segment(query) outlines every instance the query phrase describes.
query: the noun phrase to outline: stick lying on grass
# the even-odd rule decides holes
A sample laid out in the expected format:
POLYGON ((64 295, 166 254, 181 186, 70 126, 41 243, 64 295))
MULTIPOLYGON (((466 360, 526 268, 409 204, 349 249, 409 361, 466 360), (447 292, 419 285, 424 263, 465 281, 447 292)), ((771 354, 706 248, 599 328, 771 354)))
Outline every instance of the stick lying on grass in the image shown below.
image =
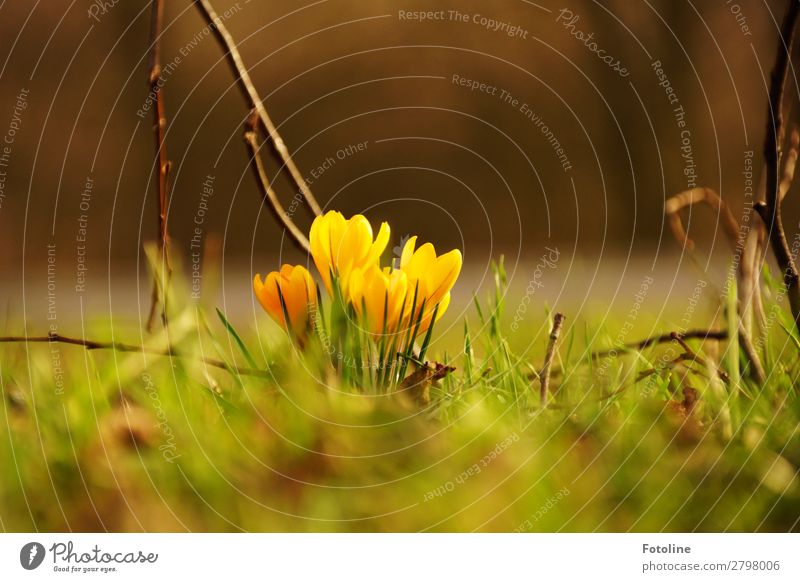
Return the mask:
MULTIPOLYGON (((610 348, 591 352, 587 355, 595 360, 606 357, 615 357, 623 355, 633 351, 640 351, 652 346, 668 343, 675 341, 674 336, 676 332, 670 332, 670 333, 652 336, 639 341, 626 343, 614 348, 610 348)), ((726 330, 707 330, 699 329, 686 332, 678 335, 682 340, 693 339, 698 339, 710 341, 725 341, 729 338, 726 330)), ((545 368, 538 372, 534 372, 528 375, 530 380, 540 379, 544 376, 545 368)), ((562 372, 561 370, 551 365, 549 371, 550 374, 562 372)))
POLYGON ((189 356, 178 351, 173 348, 159 349, 118 342, 102 342, 69 337, 58 334, 52 334, 47 336, 12 336, 0 337, 0 343, 61 343, 84 347, 88 350, 115 350, 121 352, 127 352, 140 353, 164 357, 174 357, 183 358, 190 357, 207 365, 225 370, 238 375, 262 377, 271 377, 271 374, 266 371, 229 365, 220 360, 204 357, 189 356))
MULTIPOLYGON (((122 352, 144 353, 157 356, 182 358, 189 357, 196 359, 210 366, 226 370, 239 375, 261 377, 272 377, 269 372, 250 368, 231 366, 222 361, 204 357, 200 358, 181 353, 173 348, 159 349, 151 348, 118 342, 103 342, 70 337, 57 334, 47 336, 6 336, 0 337, 0 343, 47 343, 51 342, 68 344, 83 347, 89 350, 114 350, 122 352)), ((626 344, 622 348, 592 352, 591 356, 596 359, 601 357, 614 355, 622 349, 624 354, 631 350, 640 350, 653 345, 674 341, 673 333, 650 337, 638 342, 626 344)), ((725 341, 728 337, 727 332, 723 331, 703 330, 695 330, 679 335, 683 339, 704 339, 718 341, 725 341)), ((555 344, 550 333, 552 350, 548 347, 549 375, 554 370, 552 363, 555 353, 555 344)), ((531 379, 539 378, 544 379, 545 373, 544 367, 541 374, 531 374, 531 379)), ((558 334, 563 323, 564 315, 558 314, 561 318, 558 334)))
MULTIPOLYGON (((612 348, 591 353, 592 358, 596 359, 612 355, 622 350, 624 352, 635 351, 639 351, 652 346, 674 341, 674 332, 650 337, 640 341, 627 343, 619 348, 612 348)), ((724 341, 728 339, 728 333, 724 330, 693 330, 680 334, 680 337, 685 340, 690 339, 697 339, 715 341, 724 341)))

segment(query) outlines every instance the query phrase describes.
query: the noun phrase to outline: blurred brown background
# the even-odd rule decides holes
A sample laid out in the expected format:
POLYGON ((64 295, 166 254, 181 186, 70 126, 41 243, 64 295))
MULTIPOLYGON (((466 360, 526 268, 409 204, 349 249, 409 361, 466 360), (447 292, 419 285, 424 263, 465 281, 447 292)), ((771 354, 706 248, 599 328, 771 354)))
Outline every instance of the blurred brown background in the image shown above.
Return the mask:
MULTIPOLYGON (((536 261, 548 244, 590 262, 602 256, 653 256, 676 250, 663 222, 663 200, 688 186, 684 168, 691 163, 698 184, 715 187, 740 215, 744 188, 745 152, 753 149, 759 174, 766 105, 765 77, 771 68, 783 2, 585 1, 566 2, 487 1, 215 0, 217 12, 231 11, 226 21, 270 113, 323 206, 391 222, 396 241, 413 232, 443 248, 460 247, 478 271, 502 252, 512 261, 536 261), (651 64, 659 60, 684 111, 692 157, 682 158, 682 138, 667 94, 651 64), (408 11, 443 11, 443 19, 421 22, 407 19, 408 11), (630 73, 621 77, 591 49, 603 50, 630 73), (453 83, 454 75, 488 85, 484 92, 453 83), (551 141, 525 113, 534 111, 553 133, 551 141), (359 142, 367 145, 355 154, 340 151, 359 142), (565 152, 560 161, 552 141, 556 138, 565 152), (484 17, 507 25, 494 30, 484 17)), ((146 0, 92 1, 25 0, 0 3, 0 135, 16 124, 0 209, 0 279, 7 295, 16 297, 24 280, 39 286, 46 275, 47 244, 55 244, 64 292, 71 291, 84 229, 88 288, 103 292, 109 279, 143 271, 141 243, 156 238, 156 196, 152 180, 152 118, 136 115, 147 99, 146 73, 150 2, 146 0), (89 204, 80 207, 88 176, 92 181, 89 204), (17 96, 27 89, 23 110, 17 96)), ((202 220, 202 241, 218 235, 226 267, 263 271, 300 256, 290 249, 280 258, 280 231, 260 203, 241 136, 248 109, 214 40, 190 0, 167 0, 162 62, 175 65, 165 74, 169 155, 174 163, 169 221, 174 254, 190 267, 191 241, 207 175, 213 177, 213 192, 202 220)), ((711 246, 719 236, 715 216, 703 208, 692 215, 691 235, 711 246)), ((287 208, 294 192, 283 174, 275 182, 287 208)), ((787 229, 794 234, 797 213, 788 207, 787 229)), ((295 216, 304 229, 311 223, 300 209, 295 216)))

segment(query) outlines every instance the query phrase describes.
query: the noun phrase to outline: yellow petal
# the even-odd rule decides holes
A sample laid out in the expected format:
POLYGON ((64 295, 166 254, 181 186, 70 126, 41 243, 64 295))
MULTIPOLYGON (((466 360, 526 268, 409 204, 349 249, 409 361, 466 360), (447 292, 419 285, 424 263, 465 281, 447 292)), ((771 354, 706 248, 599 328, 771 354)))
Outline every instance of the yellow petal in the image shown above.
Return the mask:
POLYGON ((370 276, 366 291, 365 298, 369 328, 373 335, 378 335, 383 333, 385 317, 385 309, 388 298, 389 291, 387 277, 374 266, 370 271, 370 276))
MULTIPOLYGON (((323 215, 317 217, 312 224, 309 237, 312 257, 325 285, 329 292, 331 291, 331 285, 330 272, 333 266, 331 248, 331 225, 334 220, 335 214, 341 216, 337 211, 331 211, 323 215)), ((341 217, 342 221, 345 219, 341 217)))
POLYGON ((387 318, 388 324, 386 330, 393 333, 398 330, 400 323, 399 319, 405 302, 408 289, 408 281, 407 276, 402 270, 394 270, 390 276, 389 296, 388 307, 389 309, 387 318))
POLYGON ((332 211, 326 214, 328 226, 328 241, 327 245, 329 253, 328 260, 331 264, 335 265, 338 252, 341 245, 341 241, 347 226, 348 222, 340 212, 332 211))
POLYGON ((406 243, 403 248, 401 253, 400 268, 405 269, 408 264, 413 256, 417 240, 417 236, 412 236, 406 243))
POLYGON ((364 216, 356 215, 349 220, 341 240, 341 244, 335 259, 341 277, 347 278, 354 267, 366 266, 366 260, 373 242, 372 228, 369 222, 364 216))
POLYGON ((265 286, 261 278, 260 274, 256 274, 254 278, 253 283, 254 294, 264 310, 268 313, 270 312, 269 304, 267 298, 265 286))
POLYGON ((280 280, 280 276, 278 272, 270 272, 267 276, 258 296, 260 303, 270 317, 271 317, 280 325, 285 326, 283 312, 278 291, 280 280))
POLYGON ((301 269, 303 267, 298 267, 296 268, 287 264, 283 264, 279 272, 281 280, 281 286, 289 282, 293 274, 297 269, 301 269))
POLYGON ((435 249, 431 243, 425 243, 414 252, 407 264, 405 269, 411 279, 416 279, 426 280, 435 264, 436 260, 436 254, 435 249))
POLYGON ((253 282, 254 292, 260 303, 270 317, 286 329, 291 328, 297 335, 304 335, 308 327, 310 311, 310 307, 316 304, 316 286, 309 272, 302 266, 283 265, 280 270, 269 273, 263 284, 260 275, 256 275, 253 282), (288 313, 289 322, 285 320, 288 313))
POLYGON ((390 229, 387 223, 382 224, 377 236, 373 241, 373 229, 368 219, 362 215, 356 215, 346 220, 340 212, 331 211, 314 220, 309 237, 312 257, 329 293, 333 294, 331 273, 336 277, 345 297, 352 300, 349 288, 351 278, 355 270, 372 266, 378 266, 380 257, 388 244, 390 236, 390 229))
POLYGON ((462 267, 463 261, 461 253, 457 250, 453 250, 437 259, 429 277, 428 299, 431 305, 435 305, 443 300, 443 297, 450 292, 456 281, 460 273, 462 267))
POLYGON ((311 300, 308 284, 306 276, 307 272, 303 267, 299 266, 291 270, 288 274, 288 279, 281 287, 286 307, 292 327, 298 333, 305 329, 308 319, 308 311, 311 300))
POLYGON ((367 264, 374 264, 379 265, 381 255, 383 254, 389 242, 391 231, 387 222, 382 222, 379 232, 375 240, 372 244, 368 255, 365 260, 367 264))
POLYGON ((264 287, 263 281, 262 280, 260 274, 256 274, 253 281, 254 292, 257 298, 260 300, 264 287))
POLYGON ((437 322, 443 316, 449 307, 451 300, 451 294, 447 293, 439 304, 436 320, 437 322))
POLYGON ((349 301, 354 307, 359 316, 363 316, 363 305, 364 291, 366 283, 364 269, 355 269, 351 275, 348 293, 349 301))

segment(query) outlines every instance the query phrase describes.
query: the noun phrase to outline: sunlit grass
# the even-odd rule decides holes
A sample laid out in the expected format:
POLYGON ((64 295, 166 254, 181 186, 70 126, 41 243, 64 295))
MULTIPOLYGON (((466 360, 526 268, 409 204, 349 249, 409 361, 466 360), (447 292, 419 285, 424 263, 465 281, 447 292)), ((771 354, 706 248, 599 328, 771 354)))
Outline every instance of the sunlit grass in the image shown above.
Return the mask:
MULTIPOLYGON (((796 530, 800 499, 796 475, 800 460, 800 405, 796 396, 797 354, 783 319, 770 328, 762 353, 768 379, 762 388, 752 382, 742 353, 731 359, 728 342, 688 342, 704 363, 668 364, 682 349, 673 342, 608 358, 591 358, 591 352, 612 347, 619 332, 613 320, 600 327, 574 320, 562 339, 547 408, 540 407, 536 375, 544 357, 551 313, 533 308, 510 342, 509 310, 520 299, 507 291, 502 265, 495 268, 495 289, 486 297, 477 297, 459 328, 433 344, 426 359, 456 368, 431 385, 387 388, 369 383, 370 374, 346 375, 317 350, 303 350, 266 317, 260 330, 236 329, 222 314, 206 313, 181 300, 184 289, 177 277, 173 285, 169 333, 153 334, 149 347, 178 346, 180 358, 84 349, 66 345, 5 345, 0 348, 0 375, 4 397, 0 425, 0 519, 4 530, 113 530, 465 531, 796 530), (206 366, 201 357, 222 359, 230 370, 206 366), (64 370, 59 383, 52 372, 56 353, 64 370), (237 367, 262 370, 264 377, 235 373, 237 367)), ((97 323, 86 336, 111 337, 109 326, 97 323)), ((661 329, 671 331, 675 322, 665 321, 661 329)))

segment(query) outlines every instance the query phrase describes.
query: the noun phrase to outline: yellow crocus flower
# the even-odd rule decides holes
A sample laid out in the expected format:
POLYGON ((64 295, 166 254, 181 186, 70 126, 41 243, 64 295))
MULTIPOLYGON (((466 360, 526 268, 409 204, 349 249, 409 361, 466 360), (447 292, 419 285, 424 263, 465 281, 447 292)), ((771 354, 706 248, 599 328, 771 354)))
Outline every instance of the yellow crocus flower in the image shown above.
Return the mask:
POLYGON ((450 292, 460 274, 463 262, 461 252, 456 249, 437 257, 434 245, 427 243, 416 249, 417 237, 412 237, 407 242, 402 251, 399 268, 407 274, 409 290, 409 301, 413 302, 414 291, 417 290, 417 300, 414 308, 415 312, 425 301, 426 311, 426 316, 439 304, 437 318, 442 315, 449 305, 450 297, 450 292))
POLYGON ((369 221, 363 215, 356 215, 347 220, 338 211, 331 211, 315 219, 310 230, 310 238, 311 254, 328 291, 332 293, 331 273, 338 278, 345 297, 348 297, 348 287, 350 276, 354 270, 378 265, 380 258, 388 243, 390 235, 390 229, 387 223, 382 223, 377 237, 373 238, 373 230, 369 221))
POLYGON ((360 318, 366 317, 369 332, 376 336, 392 334, 398 330, 399 322, 408 290, 407 276, 403 271, 386 268, 382 270, 374 265, 353 271, 350 282, 350 300, 360 318))
POLYGON ((283 265, 279 272, 270 272, 263 283, 259 274, 256 275, 253 282, 255 295, 264 309, 271 318, 298 337, 304 337, 309 327, 309 319, 316 307, 317 301, 317 292, 316 285, 310 273, 302 266, 283 265), (289 321, 287 326, 285 314, 288 314, 289 321))
POLYGON ((438 304, 438 310, 435 303, 430 306, 431 307, 426 306, 420 325, 419 333, 422 334, 426 332, 433 322, 433 312, 436 308, 436 322, 444 315, 449 306, 451 298, 451 294, 447 293, 438 304))

